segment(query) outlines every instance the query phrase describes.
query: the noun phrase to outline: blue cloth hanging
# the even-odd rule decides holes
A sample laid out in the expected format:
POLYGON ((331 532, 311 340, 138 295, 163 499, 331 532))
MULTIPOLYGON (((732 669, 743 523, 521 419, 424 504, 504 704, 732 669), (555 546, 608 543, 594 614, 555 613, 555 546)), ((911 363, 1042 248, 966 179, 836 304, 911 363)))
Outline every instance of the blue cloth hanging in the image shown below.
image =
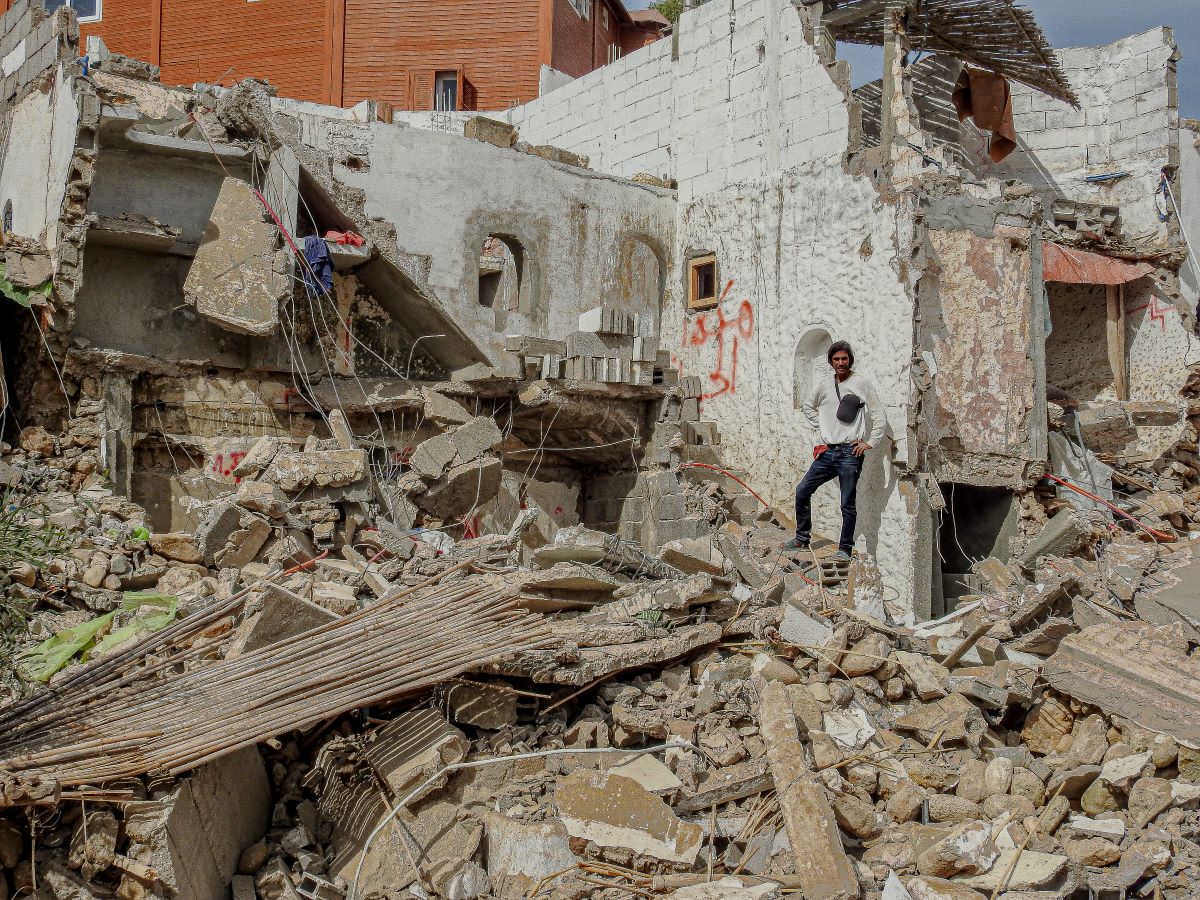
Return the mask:
POLYGON ((303 254, 307 263, 302 272, 302 278, 307 288, 318 293, 331 293, 333 285, 333 266, 325 239, 317 235, 309 235, 304 238, 303 254))

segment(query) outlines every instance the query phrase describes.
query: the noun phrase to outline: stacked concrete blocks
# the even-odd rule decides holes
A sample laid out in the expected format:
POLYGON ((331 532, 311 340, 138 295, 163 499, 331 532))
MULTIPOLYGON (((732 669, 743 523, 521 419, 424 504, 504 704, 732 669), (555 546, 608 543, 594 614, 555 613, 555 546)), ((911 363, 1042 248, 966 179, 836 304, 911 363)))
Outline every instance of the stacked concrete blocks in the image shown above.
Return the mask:
POLYGON ((66 7, 54 15, 48 15, 39 0, 16 0, 3 19, 5 30, 0 36, 0 73, 3 77, 3 101, 8 103, 23 95, 45 72, 61 61, 69 59, 73 56, 66 36, 78 28, 74 18, 66 7))

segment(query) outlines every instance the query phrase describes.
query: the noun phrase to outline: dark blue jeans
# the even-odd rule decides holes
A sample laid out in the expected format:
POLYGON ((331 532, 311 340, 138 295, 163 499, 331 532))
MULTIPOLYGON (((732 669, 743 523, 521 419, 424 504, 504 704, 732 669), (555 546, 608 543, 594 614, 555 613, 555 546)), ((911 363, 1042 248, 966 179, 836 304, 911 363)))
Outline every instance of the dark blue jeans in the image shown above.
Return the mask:
POLYGON ((856 500, 857 485, 862 472, 864 457, 854 455, 850 443, 831 446, 813 462, 796 491, 796 519, 797 523, 796 540, 801 543, 808 543, 811 536, 811 499, 820 486, 836 478, 840 482, 842 525, 839 548, 849 554, 853 546, 857 515, 856 500))

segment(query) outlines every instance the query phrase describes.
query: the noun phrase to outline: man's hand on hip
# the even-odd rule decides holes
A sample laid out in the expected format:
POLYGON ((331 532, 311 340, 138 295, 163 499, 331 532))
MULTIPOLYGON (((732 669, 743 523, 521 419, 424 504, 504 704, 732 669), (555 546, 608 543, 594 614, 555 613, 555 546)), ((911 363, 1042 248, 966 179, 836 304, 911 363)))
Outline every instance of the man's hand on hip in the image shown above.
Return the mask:
POLYGON ((865 452, 871 449, 871 445, 869 443, 862 441, 855 441, 852 445, 852 451, 854 456, 861 457, 865 454, 865 452))

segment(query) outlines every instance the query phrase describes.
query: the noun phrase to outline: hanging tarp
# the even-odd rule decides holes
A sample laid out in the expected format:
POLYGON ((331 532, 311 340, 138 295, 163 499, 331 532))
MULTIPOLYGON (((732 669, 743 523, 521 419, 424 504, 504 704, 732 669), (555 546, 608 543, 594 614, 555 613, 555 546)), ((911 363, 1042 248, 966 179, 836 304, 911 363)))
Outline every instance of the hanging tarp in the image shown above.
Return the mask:
POLYGON ((1154 267, 1144 262, 1129 262, 1086 251, 1066 247, 1047 242, 1043 247, 1043 281, 1074 284, 1118 285, 1127 283, 1150 274, 1154 271, 1154 267))

